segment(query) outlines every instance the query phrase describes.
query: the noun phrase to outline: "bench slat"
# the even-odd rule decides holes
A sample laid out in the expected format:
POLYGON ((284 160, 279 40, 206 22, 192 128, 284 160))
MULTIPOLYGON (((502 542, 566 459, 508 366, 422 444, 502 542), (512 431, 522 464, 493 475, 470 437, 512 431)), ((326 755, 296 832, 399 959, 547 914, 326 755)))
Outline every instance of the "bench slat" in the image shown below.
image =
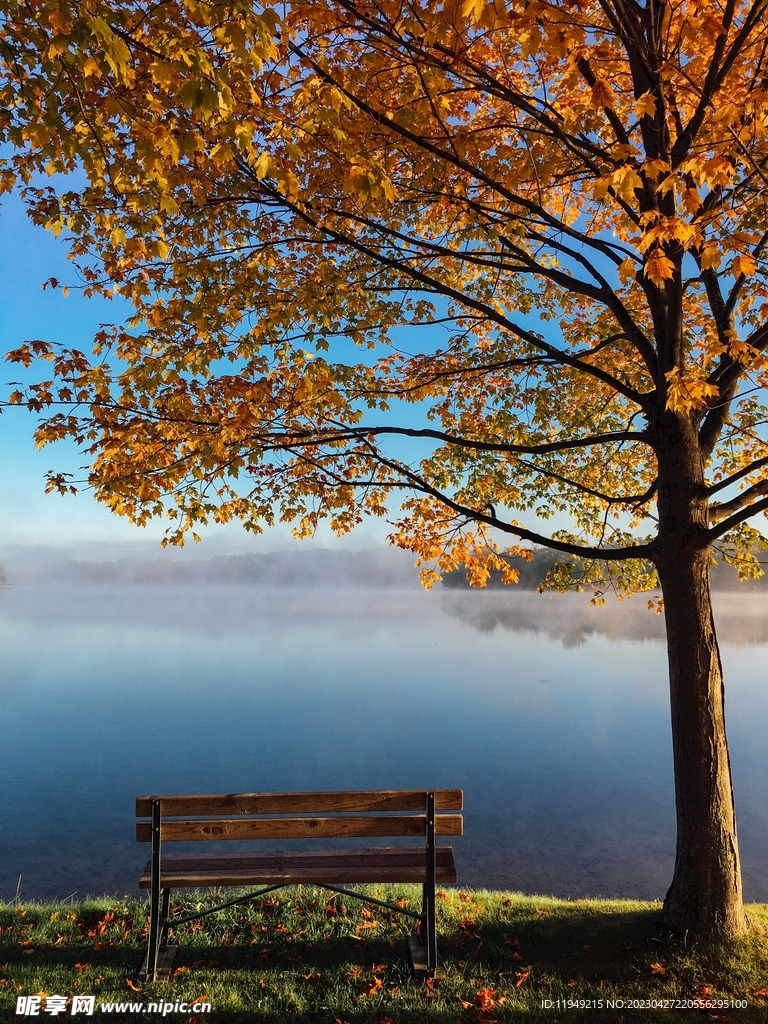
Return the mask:
MULTIPOLYGON (((391 791, 344 791, 340 792, 213 794, 165 796, 139 796, 136 801, 136 817, 151 817, 151 799, 161 799, 163 817, 180 816, 238 814, 276 814, 297 812, 311 814, 331 812, 406 811, 424 809, 426 791, 395 790, 391 791)), ((463 810, 463 791, 459 789, 435 789, 435 811, 463 810)))
MULTIPOLYGON (((163 819, 161 826, 161 841, 273 839, 416 836, 426 836, 426 818, 422 815, 403 816, 389 815, 364 817, 318 817, 206 819, 196 820, 163 819)), ((462 835, 462 815, 445 814, 435 817, 435 834, 440 835, 462 835)), ((137 822, 136 837, 139 842, 151 842, 151 822, 137 822)))
MULTIPOLYGON (((285 883, 306 883, 425 882, 425 862, 423 852, 418 848, 380 848, 382 849, 269 853, 244 856, 182 857, 170 856, 163 859, 161 873, 161 886, 171 888, 204 887, 214 885, 241 885, 285 883)), ((457 876, 452 847, 436 847, 436 881, 442 883, 457 882, 457 876)), ((150 888, 150 866, 148 861, 139 884, 141 888, 150 888)))

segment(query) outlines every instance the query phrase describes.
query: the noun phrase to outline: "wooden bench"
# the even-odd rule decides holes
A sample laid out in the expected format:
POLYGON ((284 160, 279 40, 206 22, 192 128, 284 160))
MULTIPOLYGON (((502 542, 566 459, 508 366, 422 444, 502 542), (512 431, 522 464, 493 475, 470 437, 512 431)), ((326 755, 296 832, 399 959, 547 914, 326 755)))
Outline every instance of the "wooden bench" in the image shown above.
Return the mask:
POLYGON ((167 944, 169 929, 238 903, 244 902, 289 884, 310 884, 370 902, 407 915, 421 922, 419 939, 411 938, 408 949, 415 977, 439 977, 435 923, 435 883, 454 883, 457 879, 452 847, 435 845, 435 836, 462 835, 463 815, 450 812, 463 810, 463 792, 459 789, 208 795, 144 796, 136 798, 137 817, 136 841, 151 843, 151 856, 138 885, 150 890, 150 919, 148 951, 140 973, 151 980, 170 977, 176 948, 167 944), (350 849, 315 849, 275 853, 264 852, 206 856, 164 856, 163 845, 170 841, 270 840, 371 838, 392 837, 421 837, 423 845, 350 849), (261 885, 258 890, 196 914, 175 919, 168 916, 172 889, 261 885), (338 883, 421 882, 422 902, 420 913, 349 890, 338 883))

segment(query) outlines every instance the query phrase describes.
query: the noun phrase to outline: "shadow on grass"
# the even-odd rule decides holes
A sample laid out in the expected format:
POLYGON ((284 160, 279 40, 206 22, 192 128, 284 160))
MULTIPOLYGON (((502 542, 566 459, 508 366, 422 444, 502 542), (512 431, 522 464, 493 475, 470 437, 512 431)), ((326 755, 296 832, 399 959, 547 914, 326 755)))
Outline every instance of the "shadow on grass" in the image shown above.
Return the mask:
MULTIPOLYGON (((768 1024, 768 1001, 754 997, 768 981, 768 915, 763 907, 752 935, 733 942, 680 943, 661 931, 659 905, 595 901, 570 902, 497 893, 449 891, 438 906, 439 953, 447 977, 430 987, 412 980, 405 952, 410 923, 386 910, 343 906, 339 900, 294 895, 238 908, 180 928, 171 941, 179 945, 172 981, 137 985, 136 974, 145 952, 146 905, 128 904, 109 912, 106 905, 77 907, 64 924, 50 907, 10 908, 0 909, 0 973, 7 981, 0 991, 0 1004, 8 1019, 21 1020, 10 1011, 17 992, 95 993, 99 1002, 127 1000, 172 1004, 164 1019, 197 1024, 248 1022, 320 1024, 486 1024, 508 1022, 639 1024, 713 1019, 768 1024), (747 1008, 678 1010, 661 1004, 666 1000, 703 998, 743 999, 747 1008), (213 1012, 197 1015, 179 1013, 176 1003, 205 997, 213 1012), (646 1000, 646 1008, 626 1005, 633 1000, 646 1000)), ((186 913, 198 897, 183 897, 186 913)), ((164 1018, 144 1011, 142 1021, 164 1018)), ((113 1019, 137 1019, 113 1012, 113 1019)))

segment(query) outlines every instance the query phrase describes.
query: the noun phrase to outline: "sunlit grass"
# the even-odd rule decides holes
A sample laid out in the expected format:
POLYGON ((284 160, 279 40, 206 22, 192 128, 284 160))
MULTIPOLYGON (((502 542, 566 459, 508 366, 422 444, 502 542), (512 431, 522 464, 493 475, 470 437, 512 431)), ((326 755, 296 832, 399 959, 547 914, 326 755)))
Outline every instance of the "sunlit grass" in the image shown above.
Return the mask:
MULTIPOLYGON (((204 1021, 317 1022, 321 1024, 409 1024, 426 1020, 446 1024, 515 1021, 666 1022, 716 1019, 749 1022, 768 1021, 768 981, 768 905, 750 906, 753 929, 747 937, 731 942, 680 942, 662 933, 658 903, 601 900, 567 901, 492 891, 447 889, 437 903, 440 956, 447 978, 429 986, 412 981, 404 952, 411 925, 408 918, 317 889, 300 887, 284 890, 181 927, 172 939, 179 947, 172 981, 140 984, 135 978, 146 947, 147 903, 100 898, 79 904, 0 904, 0 1008, 12 1020, 18 994, 95 995, 97 1017, 101 1002, 211 1001, 213 1013, 198 1017, 171 1012, 166 1019, 204 1021), (675 1000, 746 1001, 746 1008, 701 1007, 705 1011, 627 1006, 633 1000, 675 1000)), ((418 909, 418 887, 403 885, 367 886, 368 893, 390 900, 405 898, 418 909)), ((211 905, 216 893, 185 893, 175 904, 188 910, 211 905)), ((126 1012, 111 1019, 138 1019, 126 1012)))

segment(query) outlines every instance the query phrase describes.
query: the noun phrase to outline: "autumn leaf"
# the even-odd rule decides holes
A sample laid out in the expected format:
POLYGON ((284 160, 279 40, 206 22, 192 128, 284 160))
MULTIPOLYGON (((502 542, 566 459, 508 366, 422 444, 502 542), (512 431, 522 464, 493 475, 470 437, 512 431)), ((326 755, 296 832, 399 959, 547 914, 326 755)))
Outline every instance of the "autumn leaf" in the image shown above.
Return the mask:
POLYGON ((136 983, 130 978, 126 978, 126 983, 127 987, 134 991, 138 992, 142 990, 141 985, 136 983))
POLYGON ((768 986, 761 988, 753 991, 753 995, 760 998, 764 998, 768 999, 768 986))
POLYGON ((646 258, 644 266, 644 274, 657 288, 661 288, 665 281, 672 279, 675 272, 675 264, 665 254, 661 248, 655 247, 649 253, 646 258))
POLYGON ((383 988, 383 980, 375 976, 371 981, 366 983, 363 988, 362 993, 363 996, 371 996, 383 988))
POLYGON ((480 1012, 485 1012, 503 1004, 506 1000, 506 997, 495 998, 497 989, 483 988, 476 993, 475 998, 475 1002, 478 1007, 480 1012))
POLYGON ((665 966, 658 962, 654 962, 649 965, 652 975, 667 975, 667 970, 665 966))
POLYGON ((737 277, 742 275, 747 276, 753 275, 757 269, 757 261, 751 254, 740 254, 732 261, 730 269, 732 274, 737 277))
POLYGON ((592 88, 591 95, 591 105, 595 108, 611 108, 615 106, 615 96, 613 90, 608 82, 597 78, 592 88))
POLYGON ((532 968, 530 967, 526 967, 521 970, 516 972, 516 978, 515 987, 518 988, 522 986, 526 982, 530 975, 532 968))
POLYGON ((649 92, 645 92, 635 101, 635 110, 638 118, 649 117, 653 118, 656 108, 656 98, 649 92))
POLYGON ((90 964, 86 963, 75 963, 75 969, 78 971, 82 971, 86 970, 90 968, 90 964))

